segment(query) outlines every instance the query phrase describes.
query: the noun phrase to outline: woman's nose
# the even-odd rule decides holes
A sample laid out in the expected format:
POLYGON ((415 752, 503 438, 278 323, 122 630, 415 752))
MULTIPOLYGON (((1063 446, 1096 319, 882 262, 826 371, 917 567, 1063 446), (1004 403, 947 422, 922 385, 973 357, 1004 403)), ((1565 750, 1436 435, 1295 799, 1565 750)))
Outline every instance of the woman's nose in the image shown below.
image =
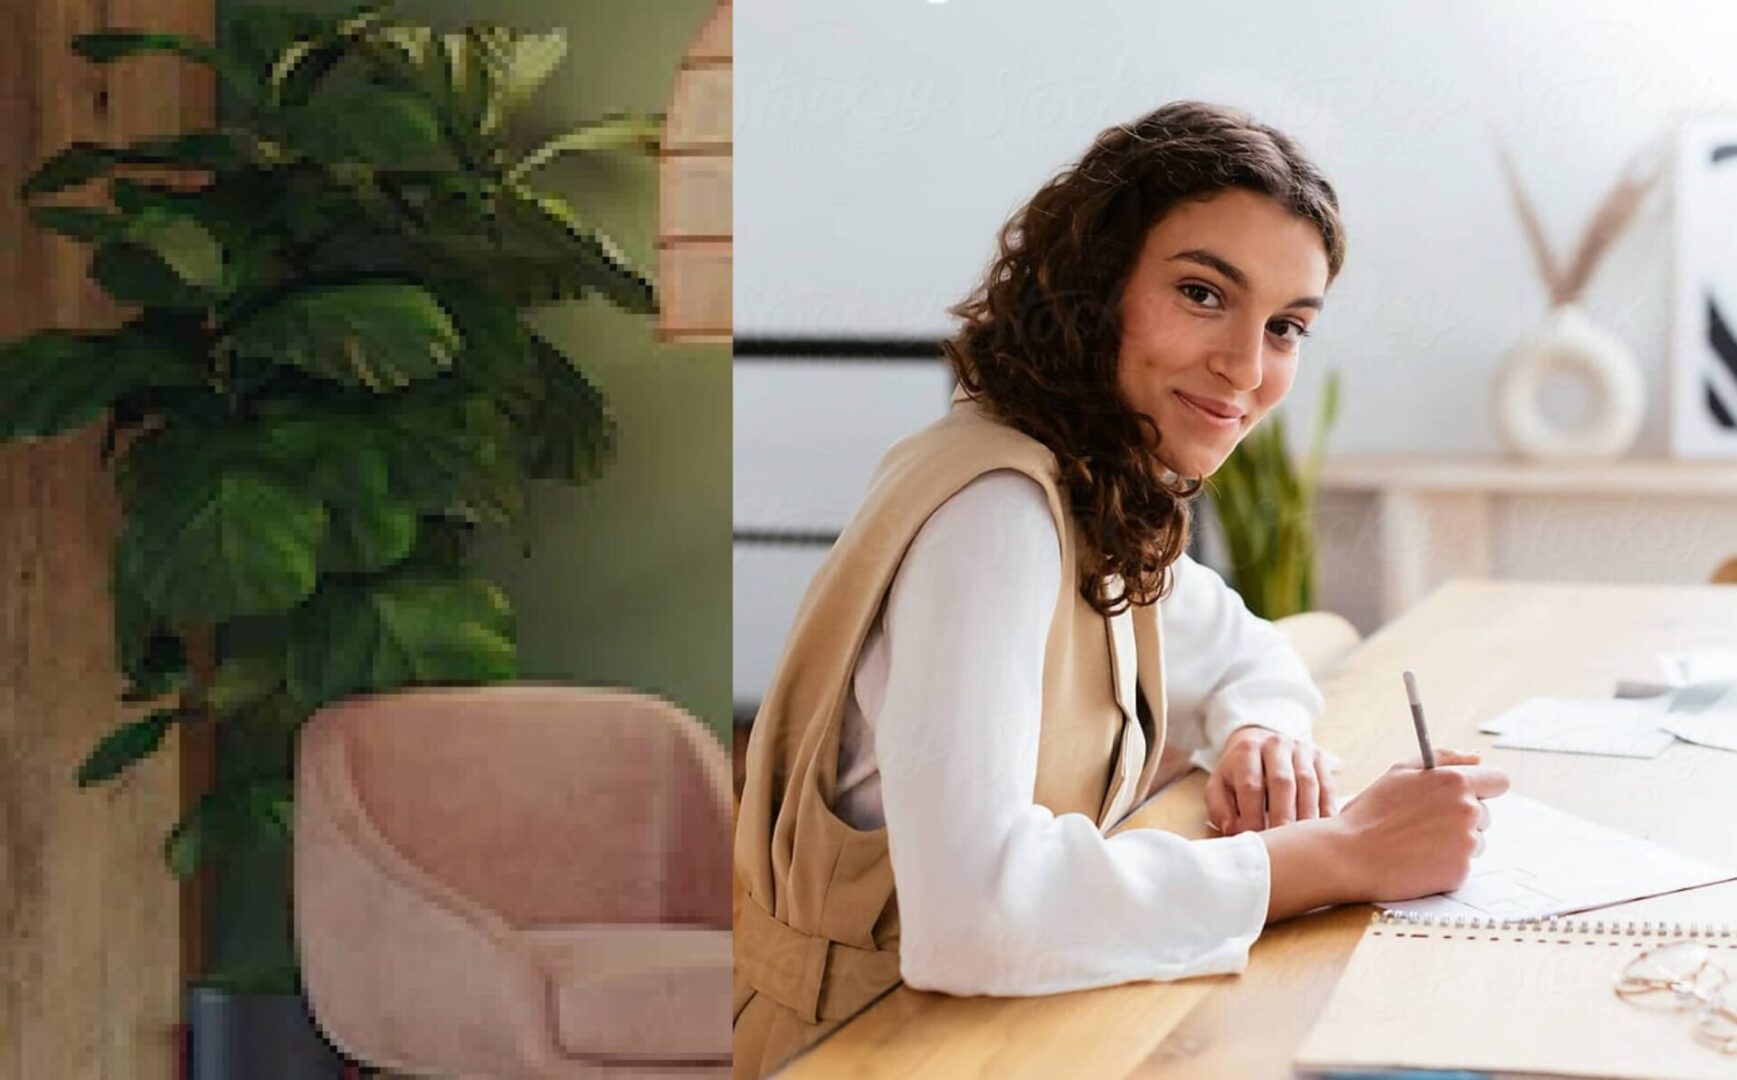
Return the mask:
POLYGON ((1250 393, 1261 385, 1263 370, 1264 327, 1256 326, 1252 333, 1241 327, 1232 329, 1222 347, 1217 349, 1208 366, 1232 389, 1240 393, 1250 393))

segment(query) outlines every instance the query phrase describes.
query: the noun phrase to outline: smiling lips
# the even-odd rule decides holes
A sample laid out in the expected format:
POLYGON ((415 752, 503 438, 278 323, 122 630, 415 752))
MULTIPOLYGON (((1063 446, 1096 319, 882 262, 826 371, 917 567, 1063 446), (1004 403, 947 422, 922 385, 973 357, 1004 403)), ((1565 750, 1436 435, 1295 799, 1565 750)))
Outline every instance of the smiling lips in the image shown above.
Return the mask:
POLYGON ((1232 405, 1211 399, 1194 397, 1176 389, 1173 393, 1187 406, 1196 413, 1215 425, 1228 428, 1238 426, 1245 413, 1232 405))

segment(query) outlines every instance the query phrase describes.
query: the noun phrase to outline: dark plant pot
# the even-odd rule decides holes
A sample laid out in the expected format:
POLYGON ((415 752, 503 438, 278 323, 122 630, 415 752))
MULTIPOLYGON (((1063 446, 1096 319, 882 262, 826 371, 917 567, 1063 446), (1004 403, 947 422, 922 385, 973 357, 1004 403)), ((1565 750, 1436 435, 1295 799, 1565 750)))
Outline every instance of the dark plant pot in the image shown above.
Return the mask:
POLYGON ((325 1040, 313 1019, 303 997, 295 994, 243 994, 201 986, 189 989, 187 999, 188 1042, 188 1080, 342 1080, 346 1060, 325 1040))

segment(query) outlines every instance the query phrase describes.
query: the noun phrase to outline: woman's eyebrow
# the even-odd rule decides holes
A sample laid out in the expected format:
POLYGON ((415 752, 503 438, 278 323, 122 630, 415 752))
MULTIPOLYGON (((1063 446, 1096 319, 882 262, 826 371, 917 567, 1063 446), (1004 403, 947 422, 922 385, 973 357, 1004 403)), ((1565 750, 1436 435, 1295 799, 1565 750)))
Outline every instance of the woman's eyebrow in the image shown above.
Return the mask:
MULTIPOLYGON (((1228 279, 1240 289, 1248 289, 1248 277, 1238 268, 1220 256, 1206 249, 1189 249, 1170 256, 1167 261, 1185 260, 1213 269, 1228 279)), ((1307 308, 1319 311, 1323 306, 1322 297, 1308 296, 1291 301, 1285 308, 1307 308)))

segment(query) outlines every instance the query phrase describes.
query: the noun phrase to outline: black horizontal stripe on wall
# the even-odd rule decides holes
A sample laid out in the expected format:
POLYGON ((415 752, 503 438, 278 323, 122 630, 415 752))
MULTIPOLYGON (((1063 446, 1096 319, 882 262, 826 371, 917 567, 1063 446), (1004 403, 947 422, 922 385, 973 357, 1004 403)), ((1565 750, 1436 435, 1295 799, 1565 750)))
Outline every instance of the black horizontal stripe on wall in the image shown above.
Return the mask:
POLYGON ((738 336, 732 341, 735 359, 774 361, 783 360, 807 361, 824 360, 863 362, 936 362, 942 359, 940 339, 915 337, 792 336, 738 336))
POLYGON ((823 547, 830 547, 838 540, 840 533, 834 530, 761 529, 734 529, 733 543, 760 546, 823 547))

